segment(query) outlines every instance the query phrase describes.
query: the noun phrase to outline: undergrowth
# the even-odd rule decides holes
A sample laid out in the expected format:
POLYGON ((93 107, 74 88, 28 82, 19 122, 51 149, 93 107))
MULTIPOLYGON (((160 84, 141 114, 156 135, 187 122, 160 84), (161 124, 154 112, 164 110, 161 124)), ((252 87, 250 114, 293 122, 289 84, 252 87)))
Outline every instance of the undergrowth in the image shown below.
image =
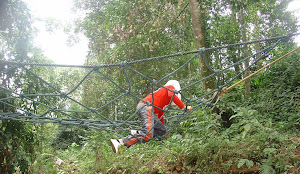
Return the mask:
POLYGON ((156 139, 150 142, 136 145, 132 148, 128 148, 122 147, 120 154, 114 154, 111 149, 108 142, 109 138, 105 132, 95 132, 90 136, 85 138, 81 146, 74 143, 65 150, 56 151, 55 155, 42 154, 39 159, 44 163, 43 170, 51 171, 54 173, 153 173, 237 173, 245 172, 255 173, 292 173, 299 169, 299 162, 295 153, 299 142, 295 142, 288 136, 277 131, 268 122, 263 123, 258 119, 260 116, 257 111, 244 108, 238 108, 232 117, 233 123, 228 129, 224 129, 218 124, 219 116, 203 111, 194 113, 192 122, 188 119, 180 124, 171 136, 162 140, 156 139), (64 162, 57 164, 58 158, 64 162))
POLYGON ((36 162, 31 167, 31 173, 207 173, 211 174, 230 173, 260 173, 264 174, 281 173, 298 173, 300 169, 299 148, 300 141, 299 130, 300 123, 299 112, 299 66, 299 61, 293 61, 293 66, 286 62, 273 67, 268 71, 264 72, 251 80, 252 96, 246 99, 242 94, 244 90, 242 85, 234 89, 222 98, 218 104, 219 114, 213 114, 208 110, 197 110, 191 114, 174 129, 169 137, 161 140, 156 139, 147 143, 139 144, 127 149, 123 146, 119 154, 114 154, 109 144, 110 135, 105 132, 94 130, 86 130, 80 142, 69 145, 66 149, 54 150, 50 147, 37 156, 36 162))

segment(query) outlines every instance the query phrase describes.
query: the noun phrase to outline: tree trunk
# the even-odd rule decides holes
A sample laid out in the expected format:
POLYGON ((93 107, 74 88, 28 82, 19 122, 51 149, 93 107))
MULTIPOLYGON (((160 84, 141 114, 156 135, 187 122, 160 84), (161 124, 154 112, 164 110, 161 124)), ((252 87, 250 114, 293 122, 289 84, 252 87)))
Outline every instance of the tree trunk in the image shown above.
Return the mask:
MULTIPOLYGON (((256 12, 255 19, 255 36, 256 40, 259 40, 259 34, 260 36, 259 29, 258 19, 258 15, 256 12)), ((261 50, 260 47, 259 43, 257 43, 259 42, 255 43, 255 48, 256 52, 259 52, 261 50)), ((258 61, 257 64, 257 69, 260 69, 262 65, 261 61, 258 61)), ((257 56, 256 54, 256 59, 260 57, 261 56, 259 53, 257 56)))
MULTIPOLYGON (((194 36, 197 48, 198 49, 203 48, 207 48, 206 38, 205 23, 205 11, 200 11, 199 6, 199 4, 197 0, 189 0, 190 11, 191 11, 192 24, 194 32, 194 36), (199 16, 200 14, 201 18, 199 16)), ((206 94, 215 89, 215 76, 204 81, 203 82, 204 89, 206 94)), ((200 65, 201 69, 201 74, 202 78, 209 76, 211 73, 202 56, 199 56, 200 65)), ((205 54, 206 58, 208 59, 208 63, 212 61, 209 59, 208 58, 208 54, 205 54)))
MULTIPOLYGON (((188 26, 186 18, 188 17, 185 16, 184 24, 185 26, 185 32, 184 36, 185 34, 185 39, 188 41, 189 39, 189 31, 190 33, 189 28, 191 26, 188 26)), ((191 79, 192 78, 191 67, 191 63, 188 63, 187 69, 188 71, 188 79, 191 79)), ((188 94, 189 98, 192 98, 192 91, 190 90, 188 90, 188 94)), ((190 43, 189 42, 187 44, 186 51, 188 51, 190 50, 190 43)), ((186 57, 188 61, 190 58, 190 56, 188 55, 186 57)))
MULTIPOLYGON (((232 47, 230 47, 229 50, 232 51, 232 62, 236 65, 234 65, 234 69, 237 75, 238 74, 240 73, 240 68, 238 64, 235 64, 235 63, 239 61, 236 53, 236 48, 232 47)), ((238 23, 237 21, 236 14, 237 14, 235 9, 233 8, 231 3, 228 0, 228 2, 230 6, 230 8, 232 12, 231 16, 232 22, 234 26, 234 28, 238 28, 237 23, 238 23)), ((238 32, 237 30, 233 36, 234 37, 234 41, 237 41, 237 38, 239 38, 237 31, 238 32)), ((240 79, 242 79, 242 76, 240 75, 237 77, 240 79)))
MULTIPOLYGON (((245 42, 247 41, 246 30, 245 24, 244 17, 243 7, 241 7, 239 15, 241 27, 242 37, 242 41, 245 42)), ((250 79, 246 79, 248 80, 245 80, 245 96, 246 98, 250 96, 250 79)), ((243 47, 244 57, 248 57, 249 56, 248 47, 249 46, 245 45, 243 47)), ((248 68, 249 64, 249 59, 246 59, 244 63, 245 69, 248 68)), ((245 77, 247 77, 250 73, 248 69, 246 72, 245 70, 245 77)))
MULTIPOLYGON (((234 9, 234 3, 237 3, 229 0, 226 0, 226 1, 229 5, 229 7, 232 13, 231 14, 231 22, 235 29, 238 29, 239 27, 237 19, 237 11, 235 7, 234 9)), ((235 64, 237 62, 239 61, 238 57, 236 52, 238 52, 237 48, 233 47, 229 47, 230 54, 232 55, 232 61, 234 65, 234 68, 235 74, 239 74, 240 73, 240 68, 239 64, 235 64)), ((232 33, 232 41, 235 41, 232 43, 238 42, 240 41, 240 37, 239 34, 240 34, 238 30, 235 30, 233 35, 232 33)), ((242 79, 242 75, 239 75, 238 78, 238 79, 242 79)))

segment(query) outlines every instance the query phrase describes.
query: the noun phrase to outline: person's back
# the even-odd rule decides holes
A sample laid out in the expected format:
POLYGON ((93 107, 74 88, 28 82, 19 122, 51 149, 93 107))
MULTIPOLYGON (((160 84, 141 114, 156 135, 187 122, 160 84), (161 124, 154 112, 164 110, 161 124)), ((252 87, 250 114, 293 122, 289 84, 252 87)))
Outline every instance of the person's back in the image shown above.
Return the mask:
MULTIPOLYGON (((172 100, 181 110, 184 106, 184 102, 183 104, 180 99, 177 95, 174 95, 174 92, 171 92, 175 90, 175 85, 169 85, 160 88, 156 91, 150 94, 145 97, 144 101, 148 101, 156 107, 154 107, 154 111, 157 115, 159 119, 163 114, 162 108, 163 109, 169 105, 172 98, 173 96, 173 100, 172 100), (159 107, 161 109, 158 109, 159 107), (153 101, 154 99, 154 103, 153 101), (157 106, 158 108, 156 108, 157 106), (167 88, 169 89, 166 89, 167 88)), ((162 117, 161 121, 164 125, 164 120, 162 117)))

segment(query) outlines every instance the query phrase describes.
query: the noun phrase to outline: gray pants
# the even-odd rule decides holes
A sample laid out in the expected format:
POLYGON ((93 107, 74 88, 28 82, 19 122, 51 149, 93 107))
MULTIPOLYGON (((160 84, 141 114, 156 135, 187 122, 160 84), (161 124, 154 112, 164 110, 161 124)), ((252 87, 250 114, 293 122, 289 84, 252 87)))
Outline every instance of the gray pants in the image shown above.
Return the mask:
POLYGON ((137 106, 138 114, 141 120, 142 126, 141 131, 134 135, 130 135, 121 139, 123 140, 125 146, 128 147, 136 143, 149 141, 155 137, 162 136, 166 134, 166 128, 157 117, 152 106, 148 106, 144 103, 139 103, 137 106))

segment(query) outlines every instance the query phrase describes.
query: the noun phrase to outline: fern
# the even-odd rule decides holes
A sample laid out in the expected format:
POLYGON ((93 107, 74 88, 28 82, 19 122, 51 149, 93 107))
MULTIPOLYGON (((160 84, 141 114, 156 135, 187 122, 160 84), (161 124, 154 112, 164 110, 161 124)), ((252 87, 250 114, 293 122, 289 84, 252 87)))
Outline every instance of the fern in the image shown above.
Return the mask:
POLYGON ((262 165, 260 172, 260 174, 275 174, 275 171, 272 166, 266 163, 262 165))

